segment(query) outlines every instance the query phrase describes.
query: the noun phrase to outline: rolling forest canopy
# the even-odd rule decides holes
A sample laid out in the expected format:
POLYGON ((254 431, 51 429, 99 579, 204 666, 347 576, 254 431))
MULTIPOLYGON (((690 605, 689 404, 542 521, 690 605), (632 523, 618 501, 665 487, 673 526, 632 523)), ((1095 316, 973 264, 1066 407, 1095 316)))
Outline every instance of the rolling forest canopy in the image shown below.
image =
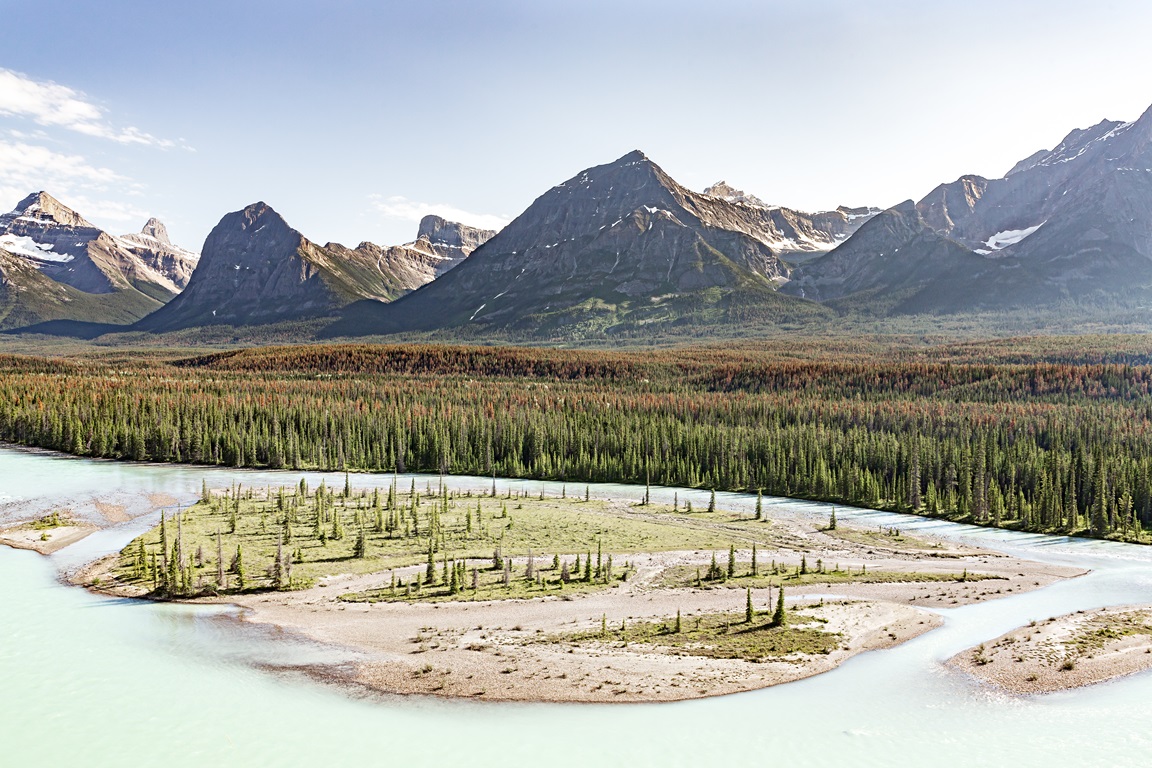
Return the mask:
POLYGON ((113 361, 0 356, 0 439, 84 456, 278 469, 425 472, 693 486, 822 500, 1035 531, 1065 532, 1139 540, 1152 518, 1152 343, 1144 337, 1110 336, 1005 340, 924 347, 898 347, 877 343, 798 340, 754 347, 720 347, 628 352, 450 346, 317 346, 250 349, 168 361, 119 353, 113 361))

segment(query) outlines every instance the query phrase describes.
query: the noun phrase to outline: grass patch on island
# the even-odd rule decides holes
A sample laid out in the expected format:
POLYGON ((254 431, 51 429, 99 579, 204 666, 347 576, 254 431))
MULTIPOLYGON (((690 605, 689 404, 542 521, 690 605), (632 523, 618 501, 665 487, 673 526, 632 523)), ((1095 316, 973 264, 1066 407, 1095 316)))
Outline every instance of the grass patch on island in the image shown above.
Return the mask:
POLYGON ((648 645, 663 652, 676 655, 761 662, 784 660, 791 657, 828 654, 840 647, 842 635, 823 630, 824 620, 817 616, 792 612, 788 620, 780 622, 766 616, 754 615, 749 621, 745 613, 714 613, 652 621, 619 622, 612 626, 605 622, 601 628, 547 638, 544 642, 584 646, 596 644, 619 648, 648 645))
POLYGON ((598 588, 625 574, 622 555, 638 553, 772 544, 775 528, 765 522, 716 510, 693 514, 666 506, 582 498, 457 492, 426 483, 424 488, 390 486, 369 491, 320 487, 311 489, 303 482, 289 488, 230 488, 222 492, 204 491, 198 504, 173 515, 123 548, 114 574, 118 581, 140 587, 158 596, 185 597, 214 593, 306 588, 329 576, 366 574, 423 567, 423 574, 397 573, 399 589, 394 593, 390 581, 380 588, 346 596, 350 600, 490 599, 539 596, 598 588), (506 562, 515 561, 517 572, 505 586, 503 572, 506 562), (528 558, 534 559, 531 579, 525 572, 528 558), (604 579, 614 559, 615 573, 604 579))

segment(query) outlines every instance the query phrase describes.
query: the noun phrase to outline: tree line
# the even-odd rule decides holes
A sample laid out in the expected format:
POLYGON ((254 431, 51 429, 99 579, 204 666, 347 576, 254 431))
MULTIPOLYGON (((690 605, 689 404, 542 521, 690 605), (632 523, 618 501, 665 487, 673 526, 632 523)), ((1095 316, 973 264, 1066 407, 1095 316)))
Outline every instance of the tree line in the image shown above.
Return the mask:
POLYGON ((765 493, 932 515, 994 526, 1140 540, 1152 516, 1152 366, 1105 362, 1084 363, 906 360, 884 355, 846 360, 831 355, 802 359, 745 349, 622 353, 465 347, 353 345, 253 350, 185 360, 56 361, 0 356, 0 439, 84 456, 247 467, 368 471, 420 471, 593 482, 649 483, 765 493))

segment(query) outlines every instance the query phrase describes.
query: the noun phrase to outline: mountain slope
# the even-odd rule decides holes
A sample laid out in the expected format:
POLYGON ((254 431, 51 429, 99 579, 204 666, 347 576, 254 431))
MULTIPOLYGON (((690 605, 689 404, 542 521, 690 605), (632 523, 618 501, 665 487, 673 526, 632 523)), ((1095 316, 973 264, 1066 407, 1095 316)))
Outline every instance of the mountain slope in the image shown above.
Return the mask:
POLYGON ((761 218, 759 237, 790 261, 798 261, 802 255, 827 252, 844 241, 867 221, 880 212, 879 208, 852 208, 841 206, 835 210, 810 214, 779 206, 769 205, 756 197, 735 188, 721 180, 705 189, 702 194, 740 206, 759 210, 761 218))
MULTIPOLYGON (((393 262, 411 262, 415 249, 403 246, 390 250, 367 242, 352 250, 338 244, 320 246, 308 240, 265 203, 259 202, 223 217, 206 239, 200 260, 183 294, 137 324, 139 330, 162 332, 202 326, 235 326, 258 325, 333 316, 340 308, 360 300, 387 301, 412 289, 415 278, 393 262)), ((433 253, 429 244, 427 253, 416 254, 429 260, 427 271, 431 275, 442 258, 433 253)))
POLYGON ((420 222, 417 239, 413 242, 397 246, 380 246, 367 241, 352 250, 338 243, 327 243, 324 248, 351 261, 375 261, 383 287, 379 298, 391 300, 425 285, 456 266, 469 256, 475 249, 496 233, 449 221, 437 216, 425 216, 420 222))
POLYGON ((173 255, 166 261, 158 256, 158 249, 146 244, 135 248, 129 242, 106 233, 45 192, 29 195, 11 212, 0 217, 0 248, 5 251, 3 268, 4 298, 0 328, 9 329, 51 320, 72 320, 84 323, 131 323, 156 309, 178 292, 177 274, 187 260, 196 256, 169 244, 165 247, 173 255))
POLYGON ((136 256, 148 267, 167 278, 177 293, 186 287, 199 259, 199 255, 173 244, 170 239, 165 225, 156 218, 150 218, 139 233, 130 233, 119 237, 120 244, 136 256))
POLYGON ((749 319, 820 313, 819 307, 777 296, 774 286, 786 278, 789 268, 778 256, 781 238, 771 210, 695 193, 680 186, 638 150, 611 163, 589 169, 544 193, 528 209, 462 263, 433 282, 387 306, 357 305, 327 332, 332 336, 431 330, 444 328, 505 329, 544 334, 599 332, 615 326, 694 321, 723 322, 737 315, 749 319))
POLYGON ((1014 166, 1004 178, 989 180, 972 175, 938 187, 916 204, 905 203, 870 222, 839 248, 798 268, 784 291, 816 300, 879 312, 956 312, 1132 302, 1152 296, 1152 108, 1134 123, 1105 121, 1088 129, 1072 131, 1054 150, 1037 152, 1014 166))

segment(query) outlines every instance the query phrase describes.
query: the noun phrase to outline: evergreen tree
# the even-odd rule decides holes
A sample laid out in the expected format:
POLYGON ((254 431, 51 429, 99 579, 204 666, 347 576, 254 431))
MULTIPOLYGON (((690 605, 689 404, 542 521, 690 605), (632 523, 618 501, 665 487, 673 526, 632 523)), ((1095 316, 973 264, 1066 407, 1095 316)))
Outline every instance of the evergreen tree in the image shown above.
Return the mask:
POLYGON ((216 584, 218 588, 223 589, 227 588, 223 557, 222 540, 221 532, 218 529, 216 534, 217 544, 217 573, 216 584))
POLYGON ((243 561, 242 547, 238 545, 233 559, 232 570, 236 576, 238 589, 244 590, 247 584, 246 579, 246 570, 243 561))
POLYGON ((784 627, 787 623, 787 617, 785 605, 784 588, 781 584, 777 589, 777 599, 775 611, 771 622, 773 627, 784 627))

